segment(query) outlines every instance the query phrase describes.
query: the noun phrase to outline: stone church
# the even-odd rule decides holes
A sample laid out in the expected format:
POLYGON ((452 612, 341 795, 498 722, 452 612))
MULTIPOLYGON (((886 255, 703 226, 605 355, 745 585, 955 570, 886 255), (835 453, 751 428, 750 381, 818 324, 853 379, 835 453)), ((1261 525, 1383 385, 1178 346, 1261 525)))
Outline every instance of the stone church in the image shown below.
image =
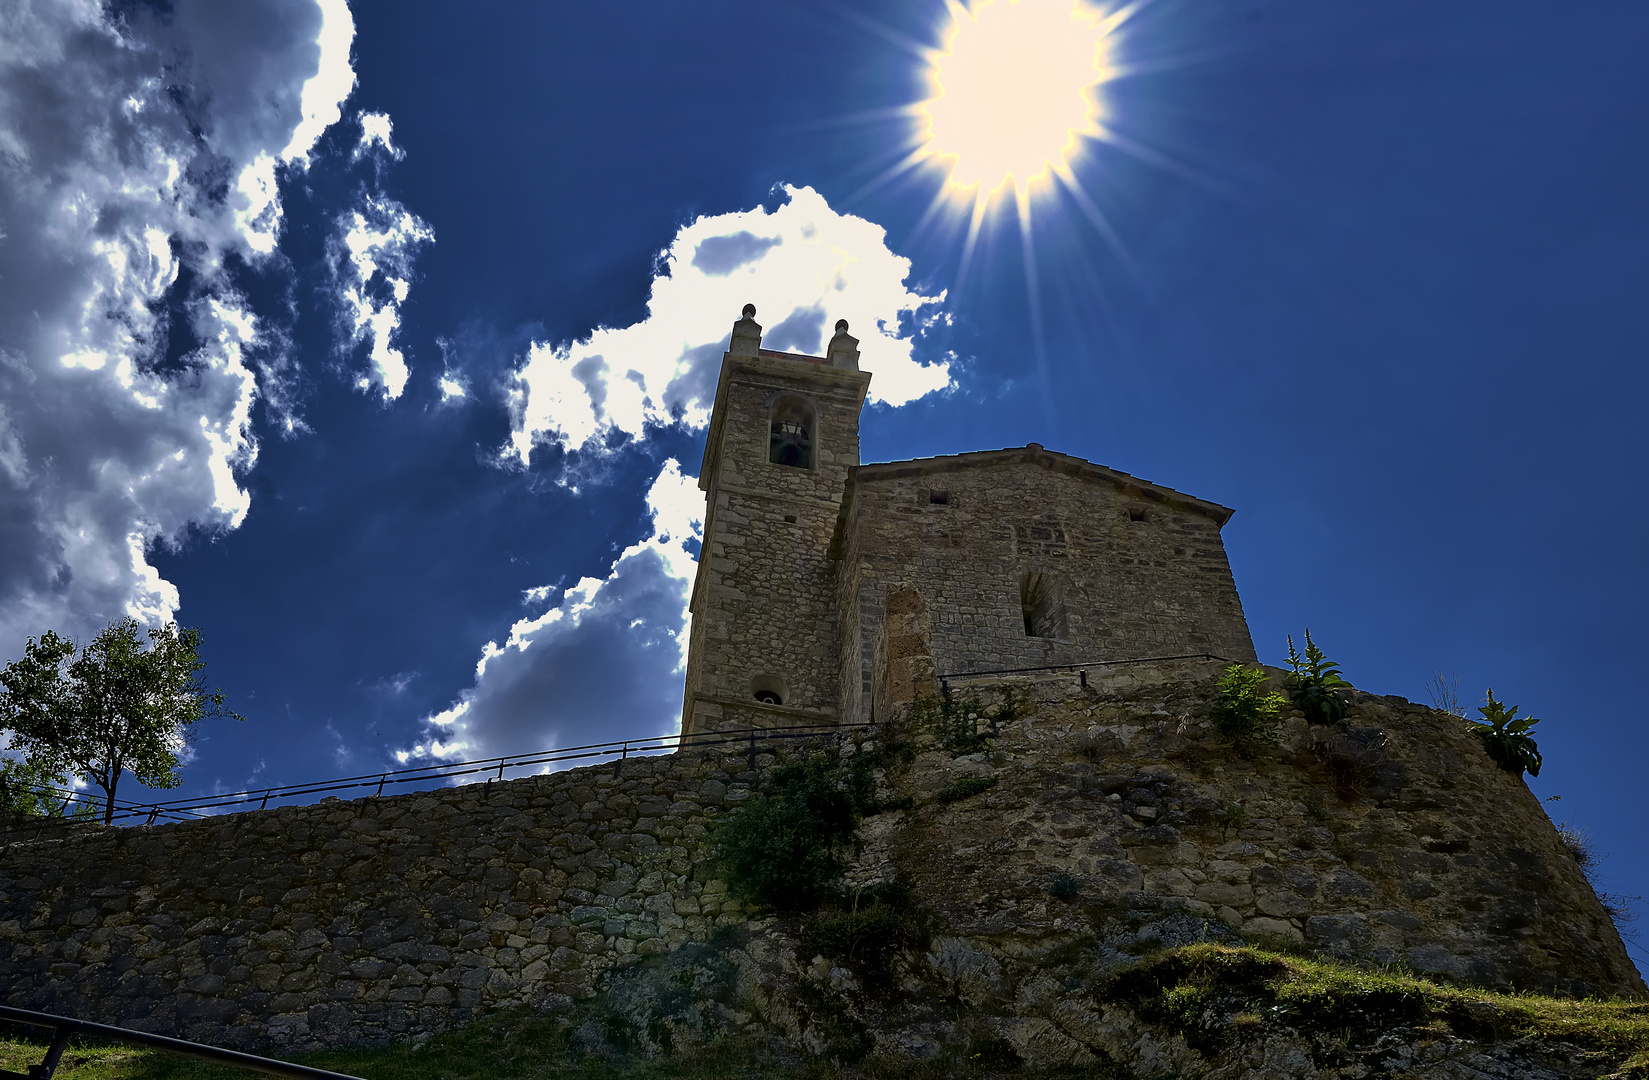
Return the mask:
POLYGON ((917 592, 931 622, 931 655, 939 676, 1196 654, 1249 662, 1256 657, 1220 535, 1233 510, 1039 445, 874 464, 859 464, 859 419, 871 375, 858 369, 858 343, 841 320, 823 358, 764 349, 752 304, 735 324, 720 373, 699 484, 707 493, 704 541, 691 603, 693 617, 682 718, 684 732, 874 721, 879 650, 887 650, 884 615, 890 591, 917 592))

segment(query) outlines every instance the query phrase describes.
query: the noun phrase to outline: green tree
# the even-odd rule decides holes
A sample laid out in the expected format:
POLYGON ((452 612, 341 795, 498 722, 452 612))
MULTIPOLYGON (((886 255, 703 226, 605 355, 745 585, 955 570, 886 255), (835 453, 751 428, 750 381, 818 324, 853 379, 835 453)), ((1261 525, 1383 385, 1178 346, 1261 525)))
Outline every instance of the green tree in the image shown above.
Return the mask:
POLYGON ((54 816, 66 810, 73 797, 62 790, 67 778, 60 773, 54 774, 34 762, 12 757, 0 757, 0 819, 20 817, 37 817, 54 816))
POLYGON ((1352 687, 1343 678, 1337 664, 1329 660, 1314 643, 1307 628, 1305 635, 1304 655, 1297 652, 1291 636, 1288 637, 1288 662, 1292 670, 1285 683, 1290 699, 1302 712, 1310 724, 1332 724, 1346 719, 1350 712, 1350 700, 1345 691, 1352 687))
POLYGON ((1481 718, 1472 720, 1473 730, 1482 740, 1491 758, 1502 768, 1519 776, 1526 770, 1531 776, 1538 776, 1543 760, 1536 741, 1529 733, 1541 720, 1531 717, 1518 718, 1518 706, 1497 702, 1490 688, 1486 694, 1487 704, 1479 708, 1481 718))
POLYGON ((200 631, 171 624, 147 631, 148 645, 145 649, 140 625, 129 616, 113 623, 83 647, 50 631, 28 641, 23 657, 0 670, 0 728, 10 732, 10 748, 21 753, 30 765, 51 775, 77 774, 101 788, 105 797, 103 823, 112 822, 117 785, 125 771, 150 788, 170 788, 178 786, 179 754, 197 721, 216 716, 240 717, 224 708, 222 691, 207 692, 200 673, 205 664, 199 655, 200 631))

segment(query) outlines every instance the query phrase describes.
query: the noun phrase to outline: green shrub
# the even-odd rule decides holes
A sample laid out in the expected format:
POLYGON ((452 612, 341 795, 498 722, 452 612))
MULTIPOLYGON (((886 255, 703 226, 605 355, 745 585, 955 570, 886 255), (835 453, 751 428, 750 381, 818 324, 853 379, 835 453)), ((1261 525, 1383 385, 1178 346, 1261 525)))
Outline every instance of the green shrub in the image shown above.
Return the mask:
POLYGON ((898 882, 861 890, 848 909, 822 913, 809 920, 801 941, 803 959, 817 955, 843 962, 870 991, 886 990, 892 985, 895 959, 901 952, 926 948, 928 941, 926 924, 909 884, 898 882))
POLYGON ((1520 777, 1525 770, 1532 776, 1538 776, 1542 763, 1542 758, 1536 741, 1529 733, 1540 721, 1534 717, 1517 718, 1518 707, 1497 702, 1490 689, 1487 693, 1487 704, 1479 709, 1482 718, 1472 720, 1473 730, 1483 742, 1491 758, 1503 769, 1520 777))
POLYGON ((1279 713, 1285 702, 1283 695, 1266 689, 1267 674, 1263 670, 1234 663, 1223 671, 1218 682, 1218 699, 1214 708, 1213 719, 1216 732, 1240 754, 1247 758, 1265 745, 1277 742, 1277 722, 1279 713))
POLYGON ((1350 701, 1345 691, 1351 687, 1342 677, 1338 665, 1328 659, 1314 643, 1307 628, 1305 635, 1305 650, 1303 656, 1296 651, 1292 638, 1288 636, 1288 661, 1292 671, 1285 682, 1291 702, 1301 710, 1308 722, 1315 724, 1339 723, 1350 715, 1350 701))
POLYGON ((842 872, 847 854, 856 846, 858 821, 873 806, 871 764, 860 756, 844 765, 840 759, 822 754, 774 770, 770 790, 754 797, 714 826, 709 837, 712 861, 726 877, 730 891, 740 899, 771 909, 797 911, 814 909, 830 892, 831 884, 842 872))
POLYGON ((943 805, 959 801, 981 793, 997 785, 998 781, 997 777, 964 777, 939 790, 935 795, 935 800, 943 805))
POLYGON ((1212 815, 1212 821, 1222 829, 1222 835, 1228 836, 1231 831, 1241 829, 1248 823, 1248 816, 1245 809, 1240 803, 1232 802, 1226 804, 1212 815))

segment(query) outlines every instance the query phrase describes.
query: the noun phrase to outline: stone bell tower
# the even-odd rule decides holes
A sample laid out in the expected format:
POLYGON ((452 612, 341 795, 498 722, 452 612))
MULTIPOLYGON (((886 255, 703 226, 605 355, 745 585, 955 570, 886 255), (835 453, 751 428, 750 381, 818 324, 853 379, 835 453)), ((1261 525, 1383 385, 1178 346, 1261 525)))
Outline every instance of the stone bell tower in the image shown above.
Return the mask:
POLYGON ((734 325, 717 387, 699 485, 707 494, 704 540, 691 602, 692 625, 682 718, 682 733, 836 722, 839 698, 834 567, 829 552, 849 469, 858 464, 859 418, 870 376, 858 369, 857 342, 842 319, 824 357, 764 350, 753 304, 734 325))

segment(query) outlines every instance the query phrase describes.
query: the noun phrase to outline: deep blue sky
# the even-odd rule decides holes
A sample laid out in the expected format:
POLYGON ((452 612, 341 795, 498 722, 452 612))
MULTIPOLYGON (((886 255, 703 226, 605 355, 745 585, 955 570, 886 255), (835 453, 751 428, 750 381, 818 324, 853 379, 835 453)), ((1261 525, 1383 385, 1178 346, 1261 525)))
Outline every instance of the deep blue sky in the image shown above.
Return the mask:
MULTIPOLYGON (((1113 125, 1162 159, 1091 142, 1074 169, 1121 238, 1119 255, 1064 196, 1038 206, 1034 244, 1045 334, 1040 361, 1012 205, 992 214, 964 279, 954 230, 914 230, 940 182, 923 170, 867 191, 867 183, 897 158, 904 122, 863 116, 922 97, 921 63, 899 42, 935 43, 942 4, 353 2, 355 94, 305 170, 283 169, 284 262, 236 271, 238 284, 287 338, 295 406, 307 430, 285 437, 267 403, 253 412, 260 457, 242 479, 252 503, 238 529, 202 528, 150 561, 180 590, 179 620, 204 629, 210 673, 248 720, 203 731, 185 792, 378 769, 471 687, 482 648, 527 616, 522 590, 607 576, 619 553, 648 534, 645 494, 668 456, 697 472, 703 429, 650 428, 568 482, 566 452, 546 445, 525 470, 497 464, 512 428, 503 390, 533 342, 561 343, 646 318, 656 254, 697 218, 779 205, 775 184, 811 187, 834 209, 884 226, 890 251, 912 260, 911 290, 945 298, 953 323, 923 336, 919 359, 954 351, 956 390, 864 414, 863 458, 882 460, 1040 442, 1237 508, 1224 536, 1261 658, 1276 664, 1305 626, 1360 688, 1424 701, 1431 672, 1457 672, 1468 705, 1487 687, 1538 716, 1546 769, 1530 786, 1597 839, 1609 891, 1649 895, 1639 773, 1649 750, 1640 680, 1649 589, 1644 451, 1649 253, 1649 7, 1631 0, 1569 4, 1158 0, 1126 24, 1119 55, 1137 71, 1106 89, 1113 125), (398 340, 413 376, 396 401, 354 387, 365 348, 341 355, 324 254, 338 210, 366 189, 398 202, 435 232, 417 254, 398 340), (349 159, 361 111, 387 113, 404 158, 349 159), (462 406, 441 405, 432 376, 446 365, 472 388, 462 406)), ((512 737, 564 743, 653 732, 680 699, 675 675, 627 660, 629 644, 597 642, 594 626, 575 681, 534 683, 545 721, 512 737)))

